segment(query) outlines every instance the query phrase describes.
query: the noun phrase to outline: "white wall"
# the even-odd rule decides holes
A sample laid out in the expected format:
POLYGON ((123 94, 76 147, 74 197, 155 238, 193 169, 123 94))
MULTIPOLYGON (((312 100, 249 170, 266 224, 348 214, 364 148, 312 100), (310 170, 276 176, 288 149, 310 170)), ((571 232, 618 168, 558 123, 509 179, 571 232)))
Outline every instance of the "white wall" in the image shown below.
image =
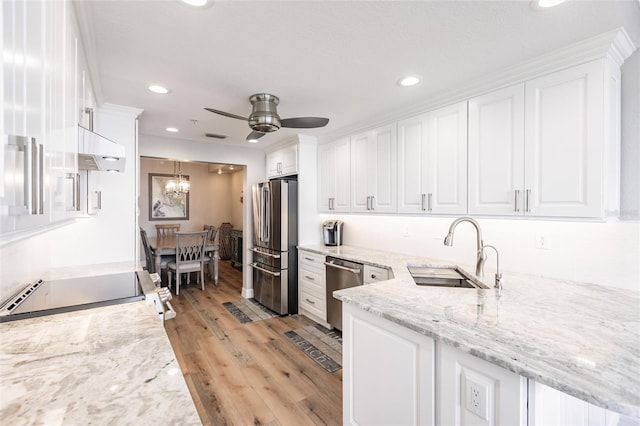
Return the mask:
MULTIPOLYGON (((242 205, 244 215, 242 225, 231 222, 236 226, 243 229, 244 252, 243 259, 252 259, 247 242, 253 241, 250 231, 252 227, 252 220, 251 203, 247 202, 250 195, 252 185, 259 182, 264 181, 266 175, 265 168, 265 153, 260 150, 237 146, 221 145, 204 142, 174 138, 140 135, 139 140, 139 156, 162 158, 179 158, 186 161, 199 161, 204 162, 245 165, 245 172, 244 187, 245 201, 242 205)), ((251 269, 245 265, 243 269, 243 297, 253 297, 251 269)), ((148 201, 140 200, 140 204, 148 201)))

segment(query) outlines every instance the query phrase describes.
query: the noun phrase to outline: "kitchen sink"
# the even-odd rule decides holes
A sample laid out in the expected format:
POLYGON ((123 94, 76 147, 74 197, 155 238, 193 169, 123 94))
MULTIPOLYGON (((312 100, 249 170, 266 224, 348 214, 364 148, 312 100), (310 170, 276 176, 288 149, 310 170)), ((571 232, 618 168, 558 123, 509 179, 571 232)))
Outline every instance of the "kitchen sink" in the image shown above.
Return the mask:
POLYGON ((448 287, 452 287, 473 288, 486 289, 489 288, 472 275, 461 269, 455 266, 412 265, 406 266, 417 285, 448 287))

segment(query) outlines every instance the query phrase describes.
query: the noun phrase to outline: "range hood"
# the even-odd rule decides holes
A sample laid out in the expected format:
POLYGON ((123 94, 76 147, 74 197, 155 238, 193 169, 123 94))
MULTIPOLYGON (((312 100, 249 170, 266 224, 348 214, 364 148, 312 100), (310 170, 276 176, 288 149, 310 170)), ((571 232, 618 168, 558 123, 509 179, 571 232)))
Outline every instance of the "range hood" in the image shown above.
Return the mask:
POLYGON ((123 172, 125 165, 125 150, 124 146, 118 144, 78 124, 78 168, 81 170, 104 171, 112 171, 123 172))

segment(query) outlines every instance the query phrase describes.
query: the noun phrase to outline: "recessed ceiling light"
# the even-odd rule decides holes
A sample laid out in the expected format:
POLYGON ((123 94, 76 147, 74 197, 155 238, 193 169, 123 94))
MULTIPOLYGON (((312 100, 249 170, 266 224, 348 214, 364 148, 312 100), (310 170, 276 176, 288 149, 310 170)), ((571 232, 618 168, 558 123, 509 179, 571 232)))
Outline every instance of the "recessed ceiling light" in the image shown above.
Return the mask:
POLYGON ((165 130, 169 132, 173 132, 174 133, 179 131, 179 129, 174 127, 167 127, 165 130))
POLYGON ((417 84, 421 81, 421 77, 417 75, 412 75, 403 78, 398 81, 398 84, 405 87, 413 86, 417 84))
POLYGON ((201 7, 207 4, 208 0, 181 0, 185 3, 191 6, 197 7, 201 7))
POLYGON ((532 7, 537 10, 550 8, 558 5, 566 1, 567 0, 532 0, 531 3, 532 7))
POLYGON ((258 139, 248 139, 247 141, 250 143, 258 143, 258 139))
POLYGON ((168 93, 168 89, 162 86, 158 85, 151 85, 147 88, 151 91, 155 93, 162 94, 166 94, 168 93))

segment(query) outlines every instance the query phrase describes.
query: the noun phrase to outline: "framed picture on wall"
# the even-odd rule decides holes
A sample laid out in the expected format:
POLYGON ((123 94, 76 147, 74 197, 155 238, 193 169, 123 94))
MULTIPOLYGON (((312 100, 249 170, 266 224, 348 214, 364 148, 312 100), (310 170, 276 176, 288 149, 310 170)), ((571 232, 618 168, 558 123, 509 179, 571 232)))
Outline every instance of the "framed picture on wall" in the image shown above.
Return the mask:
MULTIPOLYGON (((173 188, 177 188, 177 176, 168 174, 153 174, 149 173, 149 220, 189 220, 189 193, 181 193, 177 191, 166 190, 172 180, 174 182, 173 188)), ((189 181, 189 176, 181 175, 183 180, 189 181)))

